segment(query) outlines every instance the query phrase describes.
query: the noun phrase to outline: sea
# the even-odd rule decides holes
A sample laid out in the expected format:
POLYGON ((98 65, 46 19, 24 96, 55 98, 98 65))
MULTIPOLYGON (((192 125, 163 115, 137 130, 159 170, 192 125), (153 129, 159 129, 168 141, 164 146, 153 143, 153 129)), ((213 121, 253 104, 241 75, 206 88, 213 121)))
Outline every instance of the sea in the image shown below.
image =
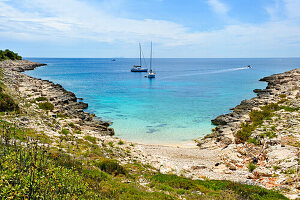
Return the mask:
MULTIPOLYGON (((66 89, 75 93, 78 98, 82 98, 89 106, 86 111, 95 114, 103 120, 113 122, 112 126, 115 130, 116 136, 129 141, 147 144, 176 144, 184 142, 188 142, 211 133, 213 126, 210 121, 219 115, 227 113, 243 100, 256 96, 253 89, 264 89, 267 84, 258 80, 263 77, 300 67, 300 58, 196 58, 154 58, 152 67, 156 72, 156 79, 145 78, 146 73, 136 73, 130 72, 131 67, 139 63, 139 58, 115 58, 115 62, 110 58, 25 58, 32 61, 48 64, 25 73, 33 77, 45 79, 60 84, 66 89), (248 64, 253 68, 247 68, 248 64)), ((149 65, 149 60, 144 60, 144 65, 149 65)))

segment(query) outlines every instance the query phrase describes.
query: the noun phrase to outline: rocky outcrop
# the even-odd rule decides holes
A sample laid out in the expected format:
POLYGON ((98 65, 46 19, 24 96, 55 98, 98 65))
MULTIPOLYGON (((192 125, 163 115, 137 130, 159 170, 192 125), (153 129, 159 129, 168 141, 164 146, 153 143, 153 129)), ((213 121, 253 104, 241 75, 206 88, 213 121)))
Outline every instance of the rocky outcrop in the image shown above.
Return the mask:
POLYGON ((273 75, 259 79, 268 83, 266 89, 255 89, 256 97, 248 100, 243 100, 240 104, 233 108, 231 113, 219 116, 211 121, 216 126, 211 134, 197 141, 198 145, 201 149, 216 149, 221 148, 221 153, 219 154, 223 160, 228 170, 233 174, 240 171, 247 171, 252 167, 256 168, 251 173, 245 174, 248 180, 254 181, 254 183, 269 188, 275 188, 285 191, 286 195, 291 198, 300 198, 300 189, 297 182, 300 174, 300 78, 300 68, 283 73, 273 75), (242 142, 235 138, 237 131, 241 130, 241 123, 253 124, 248 114, 254 110, 261 110, 261 107, 272 103, 277 104, 279 108, 261 122, 263 123, 251 130, 251 137, 246 141, 242 142))
POLYGON ((222 141, 226 138, 234 138, 234 135, 239 128, 241 123, 249 121, 248 115, 253 109, 272 103, 280 101, 281 98, 280 95, 288 95, 300 96, 299 88, 300 86, 299 82, 300 78, 300 69, 296 69, 281 74, 277 74, 260 79, 260 81, 264 81, 268 83, 266 89, 255 89, 254 91, 258 96, 248 100, 243 100, 240 104, 233 108, 233 112, 229 113, 230 114, 221 115, 216 118, 212 120, 212 123, 217 126, 214 130, 212 136, 216 138, 218 141, 222 141))
POLYGON ((86 128, 98 133, 102 135, 113 135, 115 131, 111 128, 107 128, 110 123, 95 119, 95 115, 84 111, 84 109, 88 108, 88 104, 77 100, 77 98, 75 94, 71 92, 64 89, 60 84, 56 84, 50 81, 34 78, 20 72, 28 70, 32 70, 40 66, 46 65, 25 60, 19 61, 6 61, 0 62, 0 66, 3 70, 4 75, 4 81, 7 86, 16 90, 19 91, 20 94, 33 101, 38 97, 45 97, 54 105, 54 109, 52 115, 55 116, 56 114, 65 115, 73 119, 86 128))
POLYGON ((37 67, 44 66, 47 64, 43 64, 30 61, 26 60, 16 60, 14 61, 10 60, 7 60, 0 62, 0 67, 3 68, 9 69, 13 71, 22 72, 29 70, 33 70, 37 67))

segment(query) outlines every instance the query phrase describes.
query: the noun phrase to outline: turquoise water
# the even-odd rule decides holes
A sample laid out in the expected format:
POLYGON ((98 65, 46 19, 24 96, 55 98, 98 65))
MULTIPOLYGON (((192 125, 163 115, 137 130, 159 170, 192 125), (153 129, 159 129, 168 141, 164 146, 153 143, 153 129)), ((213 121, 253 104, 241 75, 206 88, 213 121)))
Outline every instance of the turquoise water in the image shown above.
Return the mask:
POLYGON ((221 114, 229 113, 229 109, 240 103, 241 100, 247 99, 255 96, 252 89, 265 88, 266 83, 257 81, 262 77, 300 67, 300 58, 237 59, 154 59, 154 69, 157 73, 157 78, 150 80, 144 77, 145 73, 130 73, 131 66, 138 63, 138 59, 118 59, 114 62, 108 59, 40 58, 27 58, 33 61, 49 64, 25 73, 34 77, 50 80, 61 85, 85 100, 89 105, 88 111, 93 113, 105 120, 112 121, 117 136, 132 141, 147 143, 175 143, 188 141, 208 134, 213 127, 210 120, 221 114), (246 69, 246 65, 250 65, 254 68, 246 69))

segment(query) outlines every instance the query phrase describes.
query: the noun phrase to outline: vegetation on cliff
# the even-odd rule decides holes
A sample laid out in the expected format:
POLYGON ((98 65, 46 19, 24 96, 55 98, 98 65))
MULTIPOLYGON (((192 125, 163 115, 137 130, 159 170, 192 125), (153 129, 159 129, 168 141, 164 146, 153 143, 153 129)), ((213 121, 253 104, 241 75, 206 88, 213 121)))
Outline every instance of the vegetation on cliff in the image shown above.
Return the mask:
MULTIPOLYGON (((10 95, 6 94, 5 93, 5 89, 4 85, 0 80, 0 112, 15 111, 19 111, 19 107, 12 97, 10 95)), ((2 76, 2 70, 0 67, 0 79, 2 76)))
POLYGON ((0 51, 0 61, 7 60, 22 60, 22 57, 17 54, 19 53, 16 53, 12 51, 11 51, 8 49, 4 50, 5 51, 1 50, 0 51))
POLYGON ((280 108, 278 104, 279 103, 271 103, 271 104, 264 106, 261 107, 260 110, 252 110, 249 114, 249 118, 250 116, 251 123, 242 123, 241 125, 241 129, 236 133, 236 137, 238 141, 243 142, 249 140, 252 133, 258 126, 262 124, 265 119, 268 119, 272 117, 274 112, 279 110, 280 108))

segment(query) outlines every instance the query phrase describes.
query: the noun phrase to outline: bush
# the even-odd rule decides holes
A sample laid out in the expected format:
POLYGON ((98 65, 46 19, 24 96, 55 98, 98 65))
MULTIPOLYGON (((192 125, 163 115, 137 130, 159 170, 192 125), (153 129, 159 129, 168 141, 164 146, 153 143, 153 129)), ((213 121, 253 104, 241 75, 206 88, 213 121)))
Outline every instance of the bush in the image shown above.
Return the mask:
POLYGON ((286 106, 282 106, 279 108, 286 110, 284 111, 291 112, 298 111, 299 109, 299 107, 294 107, 286 106))
POLYGON ((286 98, 288 96, 285 94, 280 94, 279 97, 282 98, 286 98))
POLYGON ((255 129, 255 126, 252 125, 247 123, 242 123, 241 126, 241 130, 238 130, 235 136, 236 136, 237 139, 243 142, 248 140, 250 137, 252 133, 252 131, 256 130, 255 129))
POLYGON ((126 174, 126 170, 114 160, 110 159, 105 158, 107 159, 104 159, 100 162, 94 164, 101 169, 103 171, 110 174, 115 175, 124 174, 124 175, 126 174))
POLYGON ((77 134, 81 134, 83 133, 79 130, 76 130, 72 133, 77 134))
POLYGON ((94 137, 88 135, 83 138, 94 144, 96 144, 97 139, 98 138, 94 137))
POLYGON ((249 172, 253 172, 256 168, 257 167, 254 163, 250 162, 248 165, 248 168, 249 172))
POLYGON ((45 103, 39 103, 38 105, 40 109, 47 110, 51 110, 51 112, 54 108, 54 105, 48 102, 43 102, 45 103))
POLYGON ((121 140, 119 140, 118 145, 123 145, 125 143, 121 140))
POLYGON ((13 111, 19 111, 19 107, 9 95, 2 93, 0 93, 0 112, 13 111))
POLYGON ((7 60, 22 60, 22 57, 18 55, 19 54, 12 52, 14 51, 10 51, 9 49, 4 50, 6 51, 0 50, 0 61, 7 60))
POLYGON ((75 128, 75 124, 72 122, 67 124, 72 128, 75 128))
POLYGON ((69 130, 65 129, 62 129, 61 134, 68 135, 69 134, 69 130))
POLYGON ((49 100, 45 97, 39 97, 34 100, 38 101, 47 101, 49 100))
POLYGON ((251 138, 247 140, 248 143, 252 143, 256 145, 260 144, 259 143, 259 141, 255 138, 251 138))

